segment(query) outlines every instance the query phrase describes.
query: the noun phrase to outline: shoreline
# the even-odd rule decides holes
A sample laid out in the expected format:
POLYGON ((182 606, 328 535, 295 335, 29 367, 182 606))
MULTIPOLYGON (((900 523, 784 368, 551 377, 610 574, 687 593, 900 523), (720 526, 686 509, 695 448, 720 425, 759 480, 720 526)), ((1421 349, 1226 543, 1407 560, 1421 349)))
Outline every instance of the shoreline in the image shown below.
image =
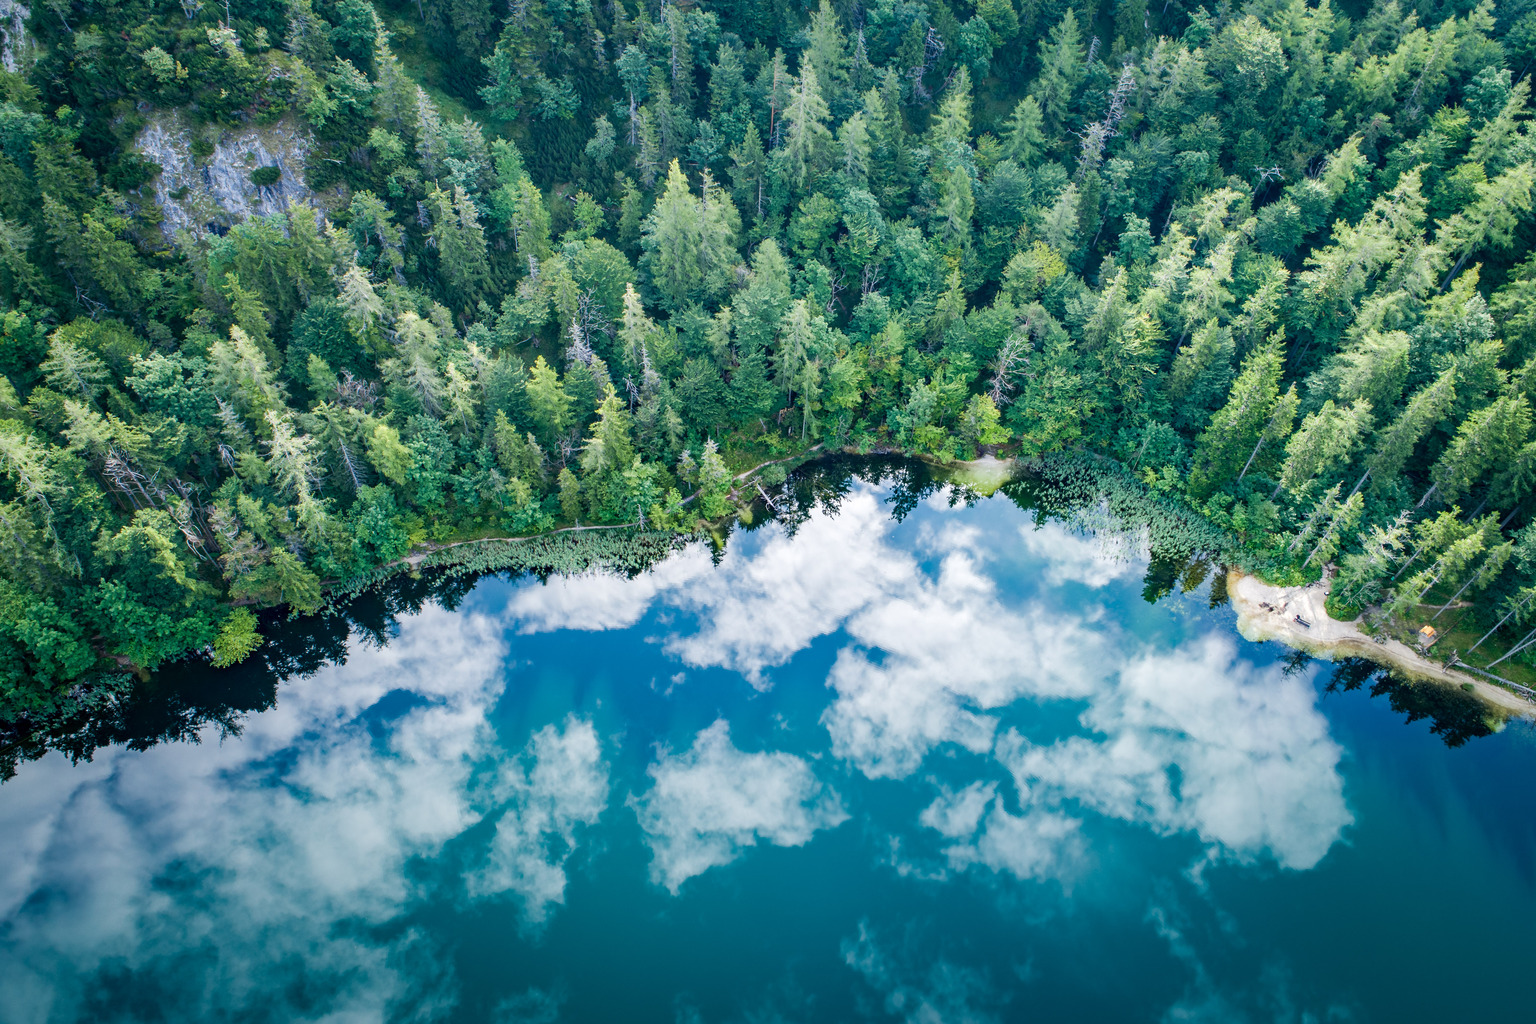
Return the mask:
POLYGON ((1358 620, 1343 623, 1328 616, 1325 606, 1329 583, 1325 581, 1301 587, 1281 587, 1268 584, 1238 569, 1229 569, 1227 582, 1228 600, 1236 613, 1238 633, 1250 641, 1274 640, 1330 662, 1341 657, 1360 657, 1397 670, 1415 680, 1443 685, 1470 686, 1473 694, 1505 714, 1536 718, 1536 704, 1485 680, 1434 662, 1396 639, 1378 640, 1360 630, 1358 620), (1305 628, 1293 620, 1298 615, 1311 624, 1305 628))
MULTIPOLYGON (((644 520, 615 524, 575 524, 530 534, 516 535, 492 535, 442 543, 428 541, 400 558, 377 567, 372 572, 386 574, 403 567, 415 572, 429 557, 457 548, 480 544, 528 542, 567 533, 632 529, 645 529, 644 520)), ((802 460, 808 462, 820 457, 815 454, 824 447, 818 444, 804 452, 778 459, 762 462, 731 478, 732 485, 745 481, 767 466, 802 460)), ((699 497, 701 491, 696 491, 681 500, 685 507, 699 497)), ((345 581, 324 581, 324 585, 334 585, 345 581)), ((733 486, 732 495, 737 494, 733 486)))
MULTIPOLYGON (((1325 580, 1297 588, 1271 585, 1240 569, 1230 567, 1227 571, 1227 599, 1235 613, 1238 633, 1251 642, 1275 641, 1327 661, 1356 656, 1396 670, 1413 679, 1441 685, 1470 686, 1472 694, 1507 717, 1514 715, 1536 719, 1536 702, 1475 675, 1434 662, 1396 639, 1377 640, 1359 628, 1359 619, 1345 623, 1331 618, 1324 607, 1331 581, 1325 580), (1298 614, 1310 624, 1305 628, 1293 620, 1298 614)), ((643 521, 614 524, 571 525, 522 536, 489 536, 442 543, 427 542, 401 558, 374 569, 371 579, 362 582, 364 589, 401 570, 418 572, 428 560, 457 548, 486 544, 517 544, 568 533, 644 528, 643 521)), ((916 459, 938 470, 942 478, 989 496, 1018 476, 1019 460, 987 453, 974 460, 945 462, 901 451, 884 452, 916 459)), ((755 465, 731 478, 733 498, 739 495, 739 486, 767 466, 794 462, 805 463, 848 451, 827 451, 821 443, 802 452, 755 465)), ((683 499, 685 506, 699 497, 698 490, 683 499)), ((325 581, 327 588, 341 581, 325 581)))

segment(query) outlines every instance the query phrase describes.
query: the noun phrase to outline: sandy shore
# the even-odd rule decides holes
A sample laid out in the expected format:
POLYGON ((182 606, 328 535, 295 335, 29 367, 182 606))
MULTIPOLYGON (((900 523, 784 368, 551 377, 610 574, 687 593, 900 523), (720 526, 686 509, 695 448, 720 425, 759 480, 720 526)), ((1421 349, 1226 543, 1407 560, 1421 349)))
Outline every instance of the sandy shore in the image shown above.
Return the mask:
POLYGON ((1228 575, 1228 596, 1237 613, 1238 630, 1247 640, 1276 640, 1325 660, 1359 656, 1392 667, 1413 678, 1454 685, 1470 684, 1477 696, 1507 712, 1529 716, 1536 715, 1536 706, 1518 695, 1471 674, 1449 669, 1419 654, 1416 650, 1396 640, 1376 640, 1362 631, 1356 622, 1340 622, 1329 617, 1324 606, 1329 583, 1287 588, 1270 585, 1234 569, 1228 575), (1310 624, 1304 627, 1295 621, 1296 615, 1310 624))

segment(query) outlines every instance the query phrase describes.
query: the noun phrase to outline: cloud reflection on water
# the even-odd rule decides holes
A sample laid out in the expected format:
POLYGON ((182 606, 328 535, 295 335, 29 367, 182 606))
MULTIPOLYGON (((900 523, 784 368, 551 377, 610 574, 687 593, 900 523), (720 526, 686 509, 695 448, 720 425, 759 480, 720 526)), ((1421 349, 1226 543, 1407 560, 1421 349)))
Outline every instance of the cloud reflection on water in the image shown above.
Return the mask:
MULTIPOLYGON (((353 644, 347 663, 285 685, 276 709, 250 719, 239 741, 164 745, 141 752, 105 749, 85 772, 68 768, 59 754, 32 766, 0 795, 0 835, 28 801, 11 798, 37 780, 60 809, 29 860, 0 862, 10 913, 0 945, 0 1020, 69 1019, 82 1008, 70 1006, 94 972, 139 979, 177 993, 177 1012, 195 1020, 262 1005, 281 1019, 308 1019, 313 1008, 381 1020, 397 1004, 452 1005, 451 980, 433 966, 434 948, 413 928, 383 945, 367 932, 396 920, 421 895, 406 868, 411 858, 439 856, 445 843, 481 820, 470 799, 473 766, 498 754, 486 714, 501 691, 505 647, 499 622, 431 607, 405 622, 398 637, 382 649, 353 644), (361 713, 385 708, 390 693, 410 694, 409 705, 375 734, 361 713), (72 782, 72 792, 58 792, 60 778, 72 782)), ((535 917, 561 896, 565 852, 552 851, 548 839, 589 818, 607 780, 591 779, 573 794, 571 763, 589 761, 596 737, 580 723, 534 737, 532 770, 502 794, 514 806, 501 816, 486 863, 473 872, 478 895, 511 889, 535 917)))
MULTIPOLYGON (((1350 822, 1333 742, 1308 678, 1252 664, 1224 634, 1210 633, 1165 650, 1116 628, 1093 601, 1059 598, 1061 585, 1102 588, 1140 574, 1144 565, 1053 524, 1023 530, 1019 552, 988 550, 998 539, 938 510, 913 540, 896 537, 879 489, 856 484, 835 515, 817 511, 791 536, 774 523, 732 544, 716 567, 699 544, 635 579, 599 575, 514 585, 502 608, 471 614, 429 609, 403 622, 399 636, 382 650, 354 644, 348 663, 284 685, 276 709, 251 718, 239 741, 100 752, 96 764, 67 769, 58 755, 28 767, 0 793, 0 834, 16 837, 0 867, 0 1017, 38 1021, 73 998, 59 979, 105 969, 174 975, 189 1017, 210 1017, 264 998, 279 964, 330 982, 314 1013, 295 1005, 287 1016, 384 1016, 393 1004, 453 1005, 452 971, 435 968, 431 943, 409 927, 381 945, 368 931, 400 919, 423 895, 407 866, 484 823, 489 828, 463 868, 468 900, 513 896, 527 925, 540 925, 565 899, 568 862, 593 827, 619 825, 610 795, 625 792, 651 853, 652 882, 686 899, 684 882, 766 845, 800 846, 849 817, 841 791, 857 780, 906 780, 933 793, 916 820, 871 823, 911 847, 927 842, 952 871, 975 869, 1069 885, 1091 857, 1095 816, 1197 837, 1219 856, 1305 869, 1317 864, 1350 822), (734 670, 759 689, 819 636, 838 642, 820 718, 831 758, 737 747, 725 717, 695 734, 685 750, 656 749, 641 778, 616 779, 594 722, 576 716, 543 728, 510 757, 488 719, 506 684, 505 659, 517 633, 629 629, 656 611, 662 651, 686 665, 734 670), (1008 716, 1038 703, 1064 707, 1078 728, 1046 740, 1026 737, 1008 716), (970 779, 951 789, 919 773, 942 748, 970 779), (1021 597, 1000 585, 999 564, 1021 558, 1037 587, 1021 597), (399 690, 410 699, 385 716, 386 695, 399 690)), ((866 935, 844 953, 899 1016, 942 997, 893 976, 866 935)))
POLYGON ((676 894, 684 881, 714 867, 727 864, 760 840, 780 846, 801 846, 817 831, 838 825, 848 817, 835 793, 822 786, 805 760, 784 752, 744 753, 731 742, 728 723, 722 718, 697 734, 691 748, 679 754, 664 750, 648 770, 653 784, 647 793, 635 801, 636 811, 653 853, 652 878, 676 894))
MULTIPOLYGON (((1286 676, 1277 666, 1259 667, 1241 657, 1232 639, 1212 632, 1175 650, 1157 650, 1105 623, 1093 607, 1060 600, 1050 584, 1071 581, 1097 587, 1141 573, 1145 563, 1129 559, 1123 543, 1102 544, 1051 523, 1020 530, 1033 572, 1045 585, 1028 597, 1003 599, 987 567, 989 538, 960 523, 926 530, 917 549, 894 543, 878 490, 857 485, 834 515, 818 512, 791 537, 774 526, 754 552, 732 546, 714 573, 673 572, 672 582, 640 584, 659 603, 693 613, 687 625, 665 635, 665 646, 692 665, 734 668, 766 686, 763 670, 784 662, 814 637, 842 631, 847 637, 827 680, 836 697, 821 715, 836 755, 872 779, 912 776, 932 750, 947 743, 996 760, 1014 777, 1023 816, 1011 814, 999 799, 977 816, 972 834, 944 833, 951 864, 973 863, 1031 878, 1064 874, 1081 849, 1081 811, 1148 825, 1164 833, 1192 831, 1219 853, 1246 859, 1267 854, 1289 869, 1313 867, 1351 821, 1337 768, 1341 752, 1316 706, 1309 675, 1286 676), (999 711, 1025 699, 1082 701, 1085 733, 1034 747, 1012 729, 998 735, 999 711), (918 559, 935 555, 938 568, 925 572, 918 559)), ((574 606, 566 589, 561 605, 579 620, 602 618, 574 606)), ((605 587, 592 586, 596 605, 609 603, 605 587)))
POLYGON ((1164 832, 1193 830, 1206 842, 1245 859, 1268 852, 1284 867, 1302 869, 1314 867, 1353 818, 1345 806, 1338 766, 1342 748, 1328 736, 1327 722, 1314 705, 1315 692, 1306 677, 1286 675, 1277 668, 1260 669, 1239 657, 1232 639, 1210 633, 1176 650, 1142 653, 1120 669, 1117 685, 1096 696, 1081 719, 1094 732, 1038 747, 1011 730, 998 743, 997 756, 1010 770, 1021 794, 1032 804, 1052 807, 1068 800, 1114 818, 1147 823, 1164 832))
POLYGON ((548 724, 533 736, 521 757, 500 764, 494 794, 501 811, 485 862, 468 873, 464 883, 471 898, 513 893, 521 902, 526 920, 535 925, 543 923, 553 904, 563 903, 567 880, 565 864, 577 847, 578 830, 597 823, 606 806, 609 793, 608 767, 603 760, 600 740, 591 722, 571 716, 558 728, 548 724))

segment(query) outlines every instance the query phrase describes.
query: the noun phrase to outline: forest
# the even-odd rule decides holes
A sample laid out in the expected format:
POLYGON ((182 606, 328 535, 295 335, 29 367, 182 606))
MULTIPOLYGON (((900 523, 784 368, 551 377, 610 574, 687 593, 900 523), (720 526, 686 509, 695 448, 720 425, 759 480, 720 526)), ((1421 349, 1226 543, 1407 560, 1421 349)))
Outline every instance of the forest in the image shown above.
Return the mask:
POLYGON ((1528 115, 1536 3, 1258 0, 1243 4, 958 0, 789 3, 550 0, 337 0, 45 0, 0 29, 0 728, 25 731, 89 705, 95 689, 188 657, 231 666, 261 644, 256 609, 314 612, 331 592, 430 544, 617 523, 688 534, 751 515, 762 485, 737 477, 752 466, 820 451, 905 453, 943 462, 986 454, 1109 461, 1221 531, 1271 580, 1299 584, 1335 566, 1332 607, 1392 629, 1453 614, 1474 640, 1463 657, 1503 674, 1536 652, 1536 533, 1529 505, 1536 478, 1536 257, 1532 256, 1536 147, 1528 115), (298 139, 297 160, 230 159, 230 139, 274 138, 298 139), (187 182, 218 182, 224 202, 198 205, 187 182))

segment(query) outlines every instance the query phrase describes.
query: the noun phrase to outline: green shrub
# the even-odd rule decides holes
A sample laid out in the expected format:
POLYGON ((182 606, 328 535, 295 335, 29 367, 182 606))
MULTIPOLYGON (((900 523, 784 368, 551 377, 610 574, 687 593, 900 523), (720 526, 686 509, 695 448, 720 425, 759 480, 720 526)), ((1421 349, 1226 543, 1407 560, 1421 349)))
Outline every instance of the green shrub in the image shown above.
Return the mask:
POLYGON ((280 167, 276 165, 257 167, 251 173, 251 181, 260 188, 276 184, 282 178, 282 172, 280 167))
POLYGON ((217 667, 228 667, 243 660, 263 642, 263 637, 257 630, 257 618, 248 608, 236 608, 224 622, 213 644, 212 664, 217 667))

